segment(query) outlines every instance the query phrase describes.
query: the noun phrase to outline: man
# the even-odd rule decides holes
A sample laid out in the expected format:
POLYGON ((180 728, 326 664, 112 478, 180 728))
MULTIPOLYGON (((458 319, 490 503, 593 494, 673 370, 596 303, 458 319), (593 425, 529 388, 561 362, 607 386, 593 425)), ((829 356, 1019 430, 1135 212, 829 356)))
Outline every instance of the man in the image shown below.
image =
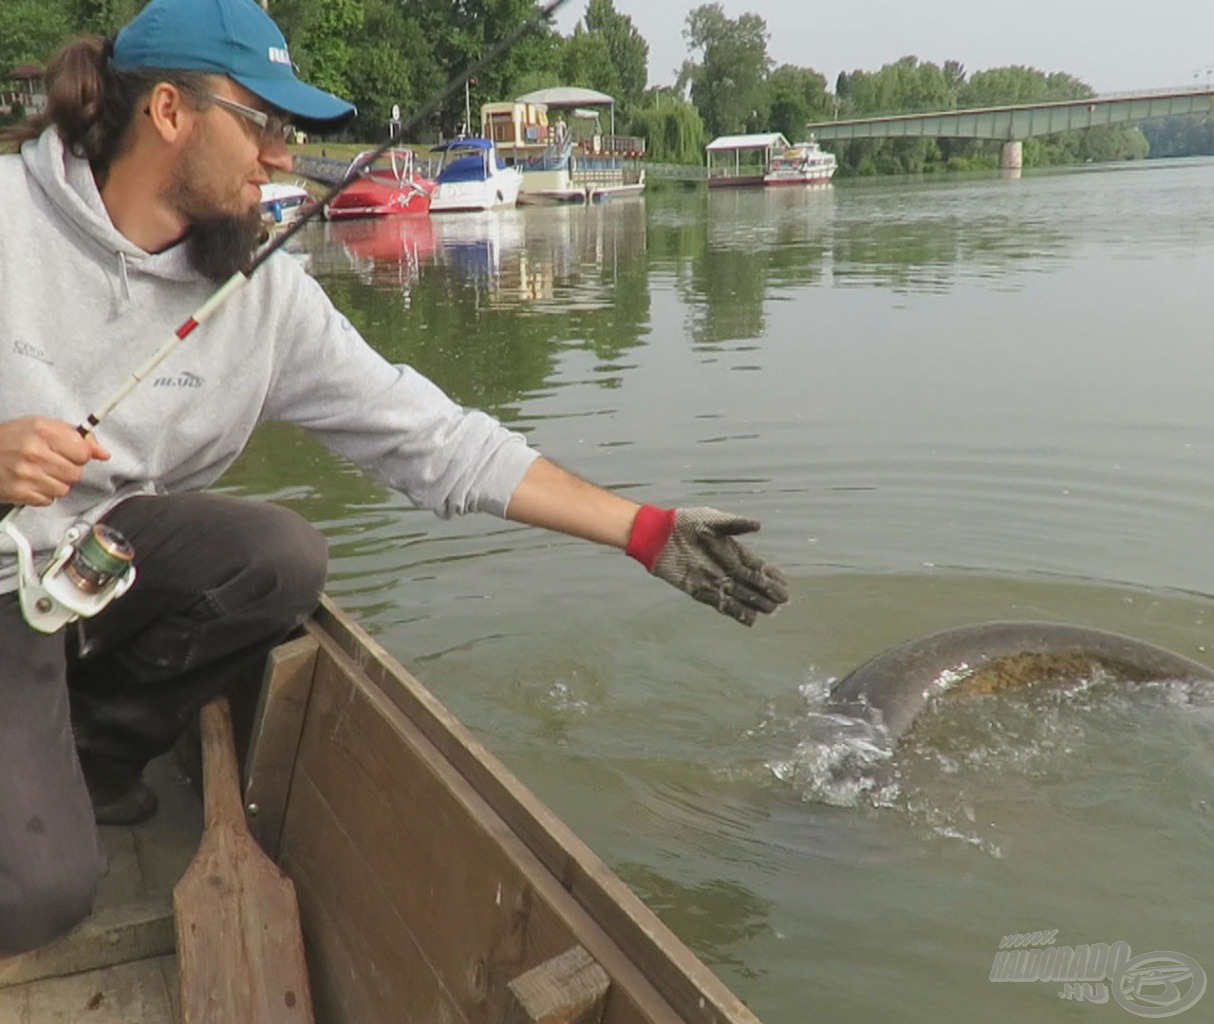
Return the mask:
POLYGON ((324 580, 326 550, 320 535, 292 513, 267 505, 204 492, 237 457, 257 423, 276 418, 294 422, 441 516, 484 511, 627 550, 653 573, 747 625, 788 598, 784 578, 733 539, 759 525, 710 509, 664 510, 637 504, 565 473, 484 413, 463 410, 411 368, 390 365, 371 350, 294 260, 274 257, 90 435, 82 437, 71 425, 118 385, 232 273, 248 265, 258 233, 259 185, 292 165, 286 145, 292 123, 321 130, 353 116, 353 107, 296 79, 282 34, 252 0, 154 0, 112 41, 80 39, 61 50, 48 73, 48 110, 19 129, 20 153, 0 157, 0 190, 7 204, 0 234, 0 501, 21 506, 14 523, 44 557, 74 521, 101 522, 123 533, 135 550, 138 578, 131 591, 94 616, 54 636, 33 631, 21 616, 13 555, 0 556, 0 637, 6 661, 0 691, 0 955, 37 947, 86 917, 102 867, 94 823, 136 822, 155 811, 155 796, 139 779, 146 761, 167 750, 206 700, 256 682, 268 648, 297 628, 316 605, 324 580))

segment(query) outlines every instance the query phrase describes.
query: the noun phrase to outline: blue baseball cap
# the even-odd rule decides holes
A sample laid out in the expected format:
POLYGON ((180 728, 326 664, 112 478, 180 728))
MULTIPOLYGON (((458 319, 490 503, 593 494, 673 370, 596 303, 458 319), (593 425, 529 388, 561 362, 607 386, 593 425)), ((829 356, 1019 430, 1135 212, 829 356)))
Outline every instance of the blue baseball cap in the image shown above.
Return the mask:
POLYGON ((118 71, 153 68, 226 75, 262 99, 300 121, 321 126, 333 126, 354 116, 355 106, 297 78, 284 36, 269 15, 253 0, 152 0, 115 38, 112 65, 118 71))

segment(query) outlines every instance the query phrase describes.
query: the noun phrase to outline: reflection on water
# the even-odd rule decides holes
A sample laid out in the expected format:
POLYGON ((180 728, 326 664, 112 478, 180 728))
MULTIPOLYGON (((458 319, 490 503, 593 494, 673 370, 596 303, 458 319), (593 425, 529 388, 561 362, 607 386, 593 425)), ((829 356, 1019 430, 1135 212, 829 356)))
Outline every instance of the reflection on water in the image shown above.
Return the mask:
POLYGON ((1202 883, 1210 874, 1214 729, 1210 694, 1101 684, 944 708, 918 743, 896 750, 821 713, 827 684, 891 644, 967 622, 1000 619, 1072 621, 1130 634, 1212 664, 1213 353, 1214 163, 1205 160, 995 178, 838 184, 828 191, 658 191, 621 206, 520 210, 479 217, 309 227, 299 237, 321 282, 378 351, 427 373, 463 403, 489 408, 561 463, 642 501, 725 506, 764 521, 755 545, 793 575, 791 605, 748 632, 683 598, 615 553, 482 517, 439 523, 288 428, 265 428, 224 484, 299 508, 331 541, 330 589, 704 955, 769 1024, 822 1020, 1073 1021, 1076 1011, 1046 986, 993 986, 986 978, 1001 935, 1056 926, 1067 944, 1127 940, 1135 950, 1178 949, 1214 971, 1202 883))

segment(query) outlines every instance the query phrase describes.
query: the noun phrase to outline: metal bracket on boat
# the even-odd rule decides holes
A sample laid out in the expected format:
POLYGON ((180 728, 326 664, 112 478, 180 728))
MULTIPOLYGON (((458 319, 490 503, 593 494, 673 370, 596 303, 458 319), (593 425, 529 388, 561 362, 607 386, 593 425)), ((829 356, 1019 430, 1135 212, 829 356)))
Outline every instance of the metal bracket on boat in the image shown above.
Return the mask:
POLYGON ((18 590, 23 615, 31 627, 43 633, 53 633, 76 619, 93 617, 129 589, 135 579, 136 571, 132 563, 133 549, 119 532, 103 525, 74 524, 67 532, 44 569, 37 571, 30 542, 14 524, 15 510, 0 521, 0 531, 13 541, 18 559, 18 590))

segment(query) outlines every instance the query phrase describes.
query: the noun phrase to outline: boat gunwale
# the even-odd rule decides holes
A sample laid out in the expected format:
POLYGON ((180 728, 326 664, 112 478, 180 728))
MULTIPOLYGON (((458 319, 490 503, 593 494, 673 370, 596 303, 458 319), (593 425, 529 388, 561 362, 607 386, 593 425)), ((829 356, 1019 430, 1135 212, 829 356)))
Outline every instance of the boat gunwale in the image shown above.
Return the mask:
POLYGON ((610 940, 618 946, 646 980, 687 1024, 760 1024, 758 1018, 725 985, 592 850, 489 751, 422 683, 325 594, 312 620, 314 626, 335 644, 396 709, 401 712, 503 822, 610 940))

